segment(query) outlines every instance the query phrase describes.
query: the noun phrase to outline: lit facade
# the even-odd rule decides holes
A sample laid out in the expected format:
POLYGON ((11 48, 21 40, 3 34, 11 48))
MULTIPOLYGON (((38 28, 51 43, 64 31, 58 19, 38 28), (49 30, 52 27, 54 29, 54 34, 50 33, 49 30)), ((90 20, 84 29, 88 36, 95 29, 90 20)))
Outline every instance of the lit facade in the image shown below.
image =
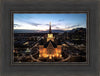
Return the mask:
POLYGON ((61 50, 62 46, 60 44, 58 45, 55 44, 54 39, 55 38, 52 33, 51 30, 51 24, 50 22, 49 34, 47 36, 47 42, 44 44, 39 45, 39 58, 47 58, 51 59, 56 57, 57 58, 62 58, 61 50))

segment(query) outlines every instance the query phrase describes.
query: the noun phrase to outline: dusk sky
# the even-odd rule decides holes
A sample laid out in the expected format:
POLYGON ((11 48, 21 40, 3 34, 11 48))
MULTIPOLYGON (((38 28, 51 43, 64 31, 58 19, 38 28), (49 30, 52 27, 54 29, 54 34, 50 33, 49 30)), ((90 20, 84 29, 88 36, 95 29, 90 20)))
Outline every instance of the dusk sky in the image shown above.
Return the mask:
POLYGON ((79 13, 75 14, 16 14, 18 13, 14 14, 14 29, 18 29, 31 30, 44 30, 44 31, 49 29, 49 23, 51 22, 52 29, 59 30, 72 30, 70 29, 81 27, 86 28, 86 19, 87 15, 85 13, 77 14, 79 13))

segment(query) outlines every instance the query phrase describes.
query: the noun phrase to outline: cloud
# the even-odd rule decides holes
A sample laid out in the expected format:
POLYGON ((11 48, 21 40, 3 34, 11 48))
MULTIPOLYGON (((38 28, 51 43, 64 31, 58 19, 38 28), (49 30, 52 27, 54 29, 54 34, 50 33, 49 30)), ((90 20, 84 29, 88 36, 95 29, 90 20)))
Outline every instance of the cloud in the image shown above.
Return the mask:
POLYGON ((34 22, 34 17, 26 16, 22 15, 18 17, 20 18, 16 19, 19 21, 16 22, 20 22, 19 23, 23 25, 24 24, 27 25, 28 24, 29 25, 36 26, 41 25, 41 24, 34 22), (22 23, 23 23, 23 24, 22 24, 22 23))
POLYGON ((26 23, 31 25, 34 26, 43 25, 38 23, 26 21, 26 23))
POLYGON ((80 26, 79 24, 75 25, 74 25, 66 27, 67 28, 74 28, 80 26))
POLYGON ((60 29, 61 28, 56 26, 56 29, 60 29))
POLYGON ((48 26, 50 25, 48 24, 44 24, 48 26))
POLYGON ((22 25, 16 24, 14 24, 14 27, 20 27, 22 25))
POLYGON ((52 24, 54 25, 50 25, 53 27, 58 26, 56 24, 52 24))
POLYGON ((64 19, 60 19, 57 21, 64 21, 64 19))

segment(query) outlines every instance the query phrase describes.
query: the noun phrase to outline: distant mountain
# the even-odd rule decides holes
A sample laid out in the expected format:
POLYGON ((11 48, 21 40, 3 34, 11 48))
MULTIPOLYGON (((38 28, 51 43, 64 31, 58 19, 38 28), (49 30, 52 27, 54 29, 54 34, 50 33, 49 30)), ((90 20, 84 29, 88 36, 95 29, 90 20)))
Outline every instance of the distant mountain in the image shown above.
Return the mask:
MULTIPOLYGON (((49 31, 50 30, 45 31, 35 30, 14 30, 14 33, 48 33, 49 31)), ((52 30, 53 33, 62 33, 66 31, 63 30, 52 30)))
POLYGON ((79 30, 86 31, 86 28, 73 28, 75 29, 65 31, 65 32, 74 33, 76 31, 81 31, 79 30))
MULTIPOLYGON (((36 30, 14 30, 14 33, 48 33, 50 31, 48 30, 44 31, 36 30)), ((68 32, 72 33, 70 32, 75 32, 77 30, 86 30, 86 28, 78 28, 70 30, 63 31, 65 30, 52 30, 53 33, 60 33, 68 32)))
POLYGON ((39 30, 14 30, 14 33, 35 33, 39 32, 39 30))
POLYGON ((69 32, 73 32, 71 33, 82 31, 86 31, 86 28, 75 28, 77 29, 73 29, 69 32))
MULTIPOLYGON (((53 33, 64 33, 66 31, 62 30, 52 30, 53 33)), ((46 31, 41 31, 41 33, 48 33, 50 31, 48 30, 46 31)))

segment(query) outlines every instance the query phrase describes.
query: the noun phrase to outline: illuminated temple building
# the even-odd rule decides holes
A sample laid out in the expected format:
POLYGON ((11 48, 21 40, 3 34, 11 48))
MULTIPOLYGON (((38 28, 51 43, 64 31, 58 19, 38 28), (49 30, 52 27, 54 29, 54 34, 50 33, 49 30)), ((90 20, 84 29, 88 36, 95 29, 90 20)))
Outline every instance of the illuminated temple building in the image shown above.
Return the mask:
POLYGON ((47 38, 46 39, 42 39, 39 45, 39 58, 47 58, 51 59, 56 58, 62 58, 62 56, 61 51, 62 47, 60 43, 55 43, 55 37, 54 37, 52 32, 51 29, 51 24, 50 22, 49 33, 47 34, 47 38))

